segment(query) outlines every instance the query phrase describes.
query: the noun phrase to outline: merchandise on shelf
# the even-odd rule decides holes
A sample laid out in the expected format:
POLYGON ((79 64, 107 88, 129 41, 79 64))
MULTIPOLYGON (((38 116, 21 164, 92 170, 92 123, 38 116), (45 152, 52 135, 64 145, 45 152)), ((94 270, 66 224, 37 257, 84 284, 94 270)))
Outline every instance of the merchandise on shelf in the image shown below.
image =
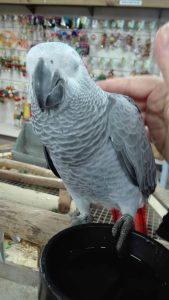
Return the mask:
MULTIPOLYGON (((147 74, 151 73, 155 74, 159 73, 153 59, 153 41, 158 22, 154 20, 117 19, 103 19, 91 18, 83 16, 75 17, 68 17, 28 15, 0 15, 0 84, 1 88, 0 93, 0 101, 5 103, 5 99, 14 99, 16 104, 17 95, 24 95, 24 108, 26 119, 29 119, 31 115, 30 110, 30 106, 26 100, 25 87, 27 83, 25 58, 28 50, 33 46, 44 41, 53 42, 61 41, 74 47, 81 56, 90 74, 95 80, 99 80, 115 76, 125 76, 131 74, 147 74), (3 87, 8 85, 12 85, 13 89, 4 88, 3 87), (19 90, 19 94, 15 92, 19 90)), ((17 118, 23 119, 23 106, 21 109, 19 99, 15 107, 14 124, 17 118), (22 111, 22 116, 19 112, 22 111)))

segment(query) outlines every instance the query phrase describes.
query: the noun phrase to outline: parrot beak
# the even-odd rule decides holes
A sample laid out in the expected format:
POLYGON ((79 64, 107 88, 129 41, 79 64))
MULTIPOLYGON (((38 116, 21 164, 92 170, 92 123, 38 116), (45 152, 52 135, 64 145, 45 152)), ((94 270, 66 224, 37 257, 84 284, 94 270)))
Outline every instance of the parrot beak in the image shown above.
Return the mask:
POLYGON ((53 79, 53 80, 56 83, 52 84, 52 88, 48 95, 47 96, 45 103, 45 108, 48 109, 57 108, 62 101, 64 97, 65 91, 65 87, 64 80, 58 77, 55 72, 53 79), (56 80, 54 79, 57 78, 56 80))
POLYGON ((35 69, 33 76, 33 80, 32 84, 34 92, 35 97, 37 101, 38 105, 42 112, 45 108, 45 101, 49 91, 50 82, 51 76, 50 72, 46 67, 42 58, 40 58, 35 69))
POLYGON ((43 59, 41 57, 35 69, 33 81, 33 88, 36 98, 38 105, 42 112, 46 109, 56 108, 61 101, 64 95, 64 80, 60 78, 60 74, 56 71, 52 77, 52 74, 49 68, 46 67, 43 59))

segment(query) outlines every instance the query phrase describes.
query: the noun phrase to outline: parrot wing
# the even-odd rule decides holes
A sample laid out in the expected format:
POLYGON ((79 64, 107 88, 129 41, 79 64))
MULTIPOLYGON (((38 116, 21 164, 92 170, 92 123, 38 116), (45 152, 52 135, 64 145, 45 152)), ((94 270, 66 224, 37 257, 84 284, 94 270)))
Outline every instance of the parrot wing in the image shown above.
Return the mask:
POLYGON ((46 146, 44 146, 44 152, 48 167, 49 167, 56 177, 60 178, 60 176, 55 167, 51 158, 48 150, 46 146))
POLYGON ((138 108, 133 100, 126 96, 115 94, 108 94, 108 98, 110 107, 109 110, 109 121, 110 137, 112 141, 113 146, 116 151, 122 166, 127 175, 132 180, 135 185, 137 185, 145 197, 148 197, 154 191, 156 184, 156 170, 155 163, 150 144, 146 134, 142 117, 140 112, 138 108))

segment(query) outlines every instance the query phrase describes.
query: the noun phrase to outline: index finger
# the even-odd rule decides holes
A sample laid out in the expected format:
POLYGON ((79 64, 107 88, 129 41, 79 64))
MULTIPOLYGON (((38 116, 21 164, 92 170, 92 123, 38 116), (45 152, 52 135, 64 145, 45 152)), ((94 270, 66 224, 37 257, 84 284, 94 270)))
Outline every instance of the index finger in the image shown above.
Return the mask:
POLYGON ((160 79, 154 76, 142 75, 139 76, 134 76, 118 78, 107 79, 107 80, 97 82, 98 85, 104 90, 108 92, 116 93, 120 93, 121 94, 126 95, 134 99, 138 102, 145 102, 145 104, 148 97, 154 89, 159 81, 161 81, 160 79))
POLYGON ((156 58, 160 69, 167 86, 168 88, 169 82, 169 22, 168 22, 159 29, 156 34, 155 39, 155 45, 154 49, 156 58))

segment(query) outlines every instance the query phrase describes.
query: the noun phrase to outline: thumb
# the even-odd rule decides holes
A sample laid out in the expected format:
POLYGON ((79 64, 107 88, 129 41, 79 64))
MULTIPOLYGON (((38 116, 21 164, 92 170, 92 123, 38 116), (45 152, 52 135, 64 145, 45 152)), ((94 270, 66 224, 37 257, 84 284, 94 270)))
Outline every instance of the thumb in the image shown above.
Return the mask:
POLYGON ((168 87, 169 85, 169 23, 167 23, 161 27, 157 32, 155 38, 154 50, 156 59, 158 63, 158 65, 165 81, 168 87))

